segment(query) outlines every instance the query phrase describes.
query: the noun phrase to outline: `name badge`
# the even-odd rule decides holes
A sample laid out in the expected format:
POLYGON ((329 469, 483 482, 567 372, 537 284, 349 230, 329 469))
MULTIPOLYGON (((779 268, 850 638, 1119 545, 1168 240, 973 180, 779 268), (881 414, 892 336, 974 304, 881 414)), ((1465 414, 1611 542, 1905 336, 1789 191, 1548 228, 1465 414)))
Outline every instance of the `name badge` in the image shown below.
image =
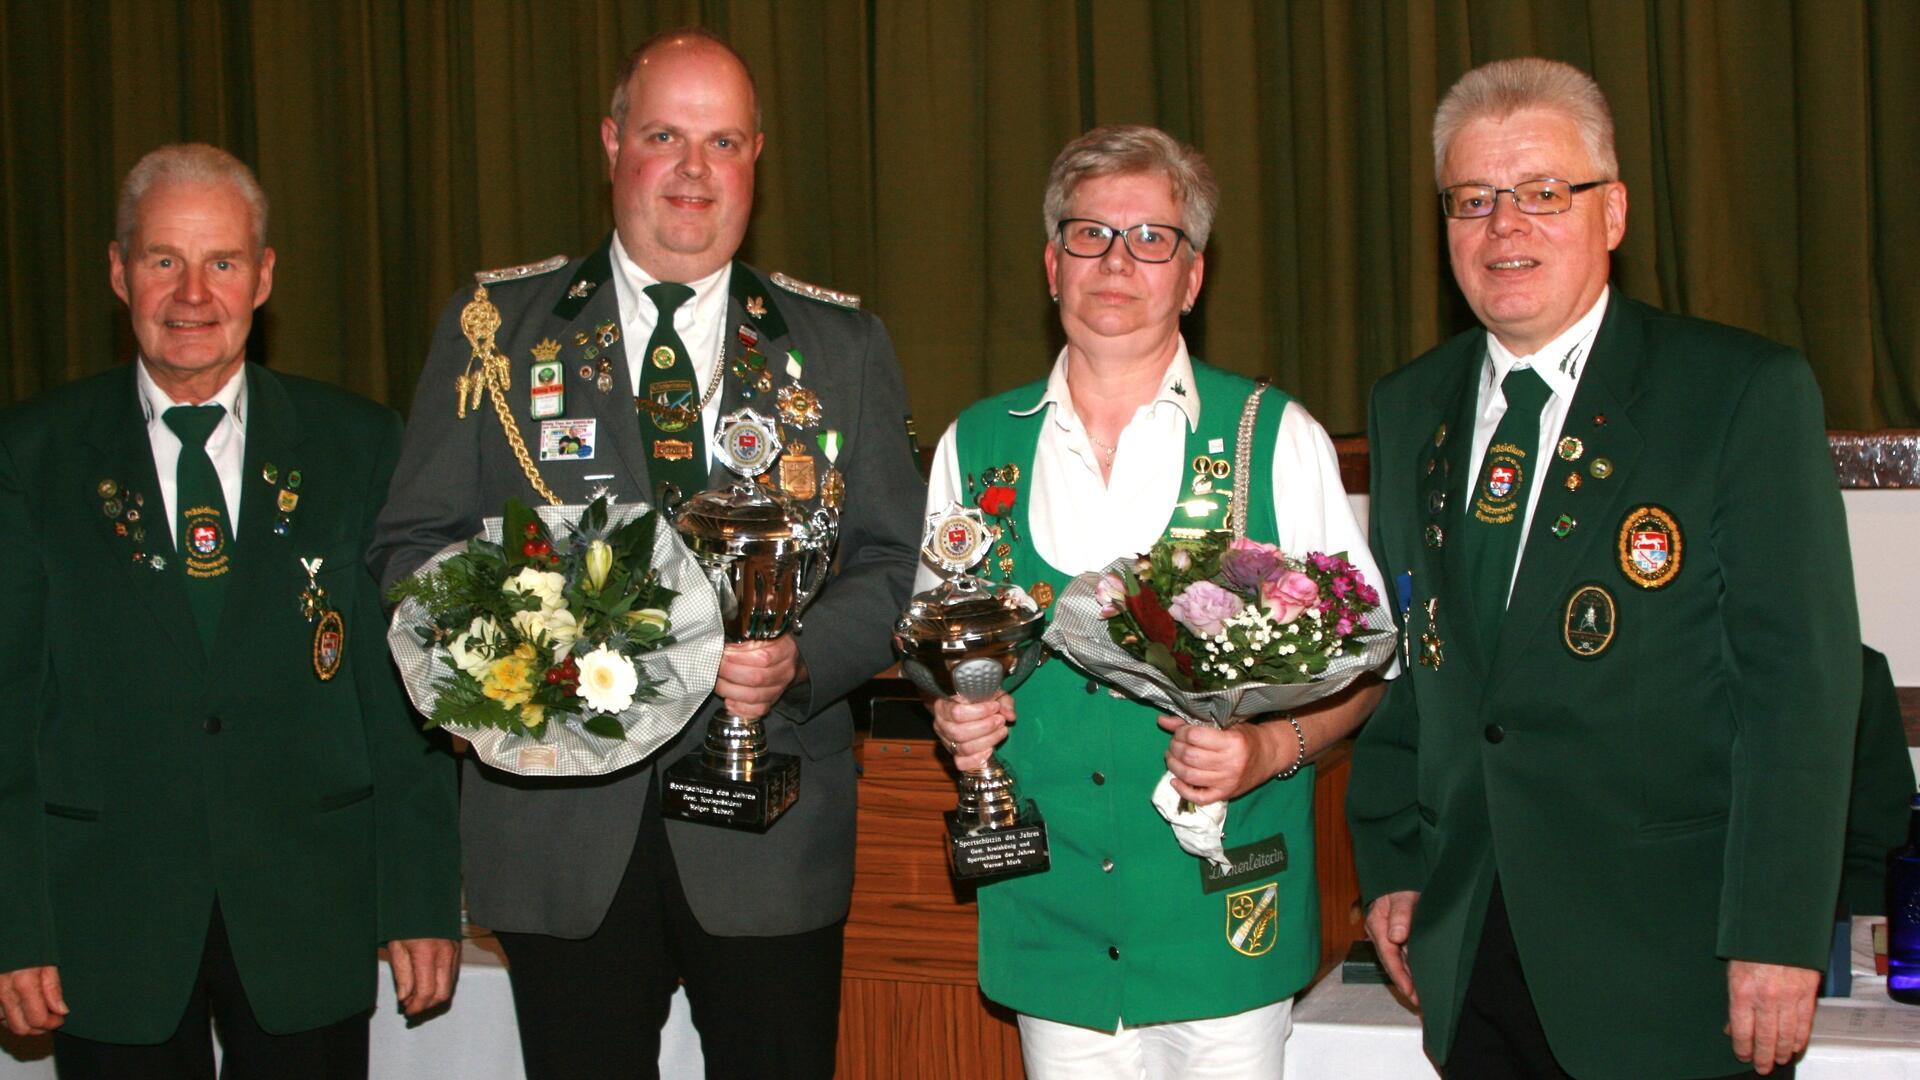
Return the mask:
POLYGON ((1214 893, 1262 879, 1275 877, 1287 869, 1288 857, 1284 834, 1277 834, 1269 838, 1246 845, 1226 849, 1224 853, 1232 864, 1224 871, 1206 859, 1196 860, 1199 868, 1203 893, 1214 893))
POLYGON ((560 419, 542 421, 539 430, 539 456, 541 461, 572 460, 592 460, 595 455, 597 419, 560 419))

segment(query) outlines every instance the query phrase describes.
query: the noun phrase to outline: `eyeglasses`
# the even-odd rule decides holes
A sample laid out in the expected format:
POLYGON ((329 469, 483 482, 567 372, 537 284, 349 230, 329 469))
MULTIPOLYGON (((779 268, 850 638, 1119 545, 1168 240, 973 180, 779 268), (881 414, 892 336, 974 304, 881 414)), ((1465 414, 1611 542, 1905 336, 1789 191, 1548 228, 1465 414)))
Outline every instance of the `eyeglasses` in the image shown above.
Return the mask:
POLYGON ((1188 239, 1183 230, 1171 225, 1143 223, 1120 229, 1092 219, 1071 218, 1060 221, 1057 231, 1060 244, 1067 254, 1081 258, 1102 258, 1108 253, 1116 236, 1120 236, 1129 254, 1137 261, 1145 263, 1165 263, 1174 257, 1181 241, 1188 239))
POLYGON ((1442 213, 1449 218, 1471 219, 1487 217, 1493 214, 1500 194, 1509 194, 1519 212, 1531 215, 1553 215, 1563 213, 1572 208, 1572 195, 1611 182, 1599 180, 1575 184, 1564 180, 1544 178, 1523 182, 1507 189, 1478 184, 1459 184, 1442 189, 1439 193, 1442 213))

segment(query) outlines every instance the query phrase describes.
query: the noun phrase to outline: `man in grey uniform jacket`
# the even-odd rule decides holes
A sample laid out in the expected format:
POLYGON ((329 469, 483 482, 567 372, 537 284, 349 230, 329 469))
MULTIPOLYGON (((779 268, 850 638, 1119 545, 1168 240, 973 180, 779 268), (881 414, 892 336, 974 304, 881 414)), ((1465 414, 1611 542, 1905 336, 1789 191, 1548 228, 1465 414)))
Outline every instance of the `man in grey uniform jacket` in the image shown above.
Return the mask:
MULTIPOLYGON (((530 460, 563 503, 584 503, 602 487, 625 501, 656 501, 658 483, 671 478, 688 493, 728 475, 702 458, 718 417, 744 405, 780 414, 796 444, 776 472, 787 493, 808 500, 835 486, 845 489, 836 570, 805 615, 805 634, 727 646, 714 695, 674 743, 641 765, 601 779, 526 779, 467 763, 462 815, 467 895, 473 921, 499 931, 509 957, 527 1072, 537 1078, 651 1075, 673 987, 685 981, 711 1076, 830 1076, 833 1070, 843 920, 850 900, 855 801, 851 713, 842 698, 889 663, 889 626, 906 601, 915 565, 924 486, 912 457, 901 374, 884 328, 851 298, 734 262, 750 211, 754 163, 763 143, 751 76, 735 52, 701 31, 675 31, 650 40, 632 53, 601 130, 612 183, 617 229, 593 255, 480 275, 502 319, 496 347, 514 365, 512 408, 530 460), (766 715, 769 749, 803 758, 799 801, 764 834, 661 820, 658 772, 700 747, 709 715, 724 704, 740 715, 766 715)), ((446 545, 472 537, 508 496, 539 498, 488 404, 460 419, 456 386, 472 351, 458 323, 471 291, 461 290, 444 312, 413 407, 398 469, 369 560, 388 586, 446 545)))

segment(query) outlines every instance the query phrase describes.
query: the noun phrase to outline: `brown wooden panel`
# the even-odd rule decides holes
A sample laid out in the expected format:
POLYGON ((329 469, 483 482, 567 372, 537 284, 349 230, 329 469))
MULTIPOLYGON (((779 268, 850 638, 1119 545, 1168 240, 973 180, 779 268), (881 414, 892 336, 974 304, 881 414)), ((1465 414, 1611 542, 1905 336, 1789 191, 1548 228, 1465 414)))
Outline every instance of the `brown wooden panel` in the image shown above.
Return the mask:
POLYGON ((1896 693, 1907 736, 1908 746, 1920 746, 1920 688, 1912 687, 1896 688, 1896 693))
POLYGON ((975 980, 976 910, 970 890, 962 891, 953 884, 946 861, 941 813, 955 805, 954 774, 931 740, 863 741, 855 870, 855 890, 847 926, 844 968, 848 977, 941 982, 972 988, 975 980))
POLYGON ((1344 808, 1351 765, 1352 740, 1344 740, 1329 749, 1317 762, 1314 801, 1317 882, 1321 907, 1321 968, 1344 953, 1349 942, 1365 936, 1364 919, 1359 906, 1359 890, 1353 848, 1344 808))
POLYGON ((1021 1080, 1025 1075, 1021 1065, 1017 1030, 1011 1013, 986 1001, 971 984, 960 986, 850 978, 843 980, 837 1075, 842 1080, 897 1080, 901 1078, 965 1078, 969 1080, 1021 1080))

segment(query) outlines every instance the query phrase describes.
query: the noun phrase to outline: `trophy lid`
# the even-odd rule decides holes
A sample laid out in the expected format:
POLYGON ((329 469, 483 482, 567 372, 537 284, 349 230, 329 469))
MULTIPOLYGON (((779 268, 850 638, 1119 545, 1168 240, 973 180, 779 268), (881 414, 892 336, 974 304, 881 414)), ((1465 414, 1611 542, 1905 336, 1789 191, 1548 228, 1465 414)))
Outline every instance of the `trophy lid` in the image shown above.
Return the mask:
POLYGON ((980 511, 952 502, 926 516, 922 553, 936 567, 948 575, 945 581, 913 597, 896 626, 896 636, 903 647, 957 648, 962 642, 1026 638, 1041 632, 1042 614, 1038 605, 1020 586, 996 584, 964 572, 982 559, 999 534, 987 525, 980 511))
POLYGON ((1038 604, 1018 585, 996 585, 975 576, 953 578, 914 596, 894 627, 897 643, 906 651, 958 649, 967 644, 994 641, 1019 641, 1038 637, 1045 625, 1038 604))
POLYGON ((752 481, 743 481, 727 489, 708 490, 698 493, 677 507, 673 516, 675 528, 685 535, 715 542, 792 538, 806 531, 806 517, 801 507, 782 495, 752 481))

